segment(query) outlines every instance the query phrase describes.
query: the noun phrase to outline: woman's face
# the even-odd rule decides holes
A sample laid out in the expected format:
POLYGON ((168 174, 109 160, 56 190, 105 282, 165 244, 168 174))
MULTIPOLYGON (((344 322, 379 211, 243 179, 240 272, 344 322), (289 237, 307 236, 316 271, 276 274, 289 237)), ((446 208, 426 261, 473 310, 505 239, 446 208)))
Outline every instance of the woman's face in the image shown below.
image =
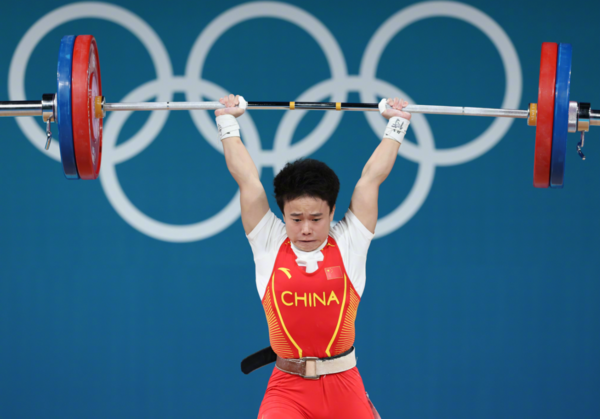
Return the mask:
POLYGON ((285 202, 283 212, 287 235, 291 242, 300 250, 307 252, 317 249, 327 238, 329 234, 330 224, 333 220, 335 209, 335 205, 331 212, 327 202, 319 198, 304 196, 285 202))

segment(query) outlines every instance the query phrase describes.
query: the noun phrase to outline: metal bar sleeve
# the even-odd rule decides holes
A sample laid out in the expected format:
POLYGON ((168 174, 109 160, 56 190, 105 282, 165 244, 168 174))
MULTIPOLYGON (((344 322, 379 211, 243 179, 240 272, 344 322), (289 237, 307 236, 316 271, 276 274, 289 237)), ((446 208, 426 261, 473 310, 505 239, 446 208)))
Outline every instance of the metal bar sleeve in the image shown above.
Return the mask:
POLYGON ((0 116, 11 116, 15 117, 24 116, 42 116, 42 101, 10 101, 12 102, 4 101, 5 102, 0 101, 0 116))
POLYGON ((590 113, 590 125, 599 126, 600 126, 600 110, 591 110, 590 113))

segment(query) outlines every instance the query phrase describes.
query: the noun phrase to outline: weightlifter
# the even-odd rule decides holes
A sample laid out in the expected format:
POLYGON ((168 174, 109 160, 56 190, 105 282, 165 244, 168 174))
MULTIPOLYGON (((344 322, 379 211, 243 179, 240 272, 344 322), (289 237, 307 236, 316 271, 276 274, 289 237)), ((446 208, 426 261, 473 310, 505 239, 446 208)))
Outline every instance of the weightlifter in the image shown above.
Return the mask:
POLYGON ((343 219, 332 226, 340 184, 337 176, 325 163, 310 159, 302 159, 286 165, 274 178, 275 196, 283 221, 270 210, 266 194, 255 165, 240 138, 240 128, 236 119, 244 113, 239 96, 230 95, 219 100, 226 108, 214 111, 228 168, 240 188, 242 223, 253 252, 256 269, 256 283, 268 323, 271 348, 278 357, 258 414, 259 419, 284 418, 379 418, 378 414, 369 399, 357 368, 354 347, 356 313, 366 282, 366 259, 369 246, 374 235, 378 214, 378 188, 390 173, 412 116, 401 109, 409 103, 396 99, 380 103, 380 112, 389 121, 382 140, 366 164, 353 193, 350 206, 343 219))

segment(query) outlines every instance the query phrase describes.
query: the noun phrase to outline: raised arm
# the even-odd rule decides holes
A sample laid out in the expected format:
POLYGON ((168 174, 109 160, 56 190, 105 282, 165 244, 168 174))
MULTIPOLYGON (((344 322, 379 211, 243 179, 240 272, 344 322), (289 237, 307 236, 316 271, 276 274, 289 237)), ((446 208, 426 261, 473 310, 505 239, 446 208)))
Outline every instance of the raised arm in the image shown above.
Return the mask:
POLYGON ((350 208, 354 214, 368 230, 374 233, 378 217, 378 199, 379 187, 390 173, 395 162, 401 142, 408 127, 411 115, 401 110, 409 102, 397 99, 388 99, 388 104, 393 107, 384 111, 382 115, 390 121, 386 129, 383 139, 370 158, 363 169, 362 174, 354 190, 351 201, 350 208))
POLYGON ((241 140, 239 132, 239 126, 236 119, 244 113, 244 109, 237 107, 239 103, 239 96, 230 95, 219 100, 228 108, 216 110, 217 122, 220 137, 223 144, 224 153, 228 169, 239 186, 240 192, 241 213, 243 226, 246 234, 250 233, 257 225, 268 211, 269 207, 267 197, 256 167, 250 155, 241 140))

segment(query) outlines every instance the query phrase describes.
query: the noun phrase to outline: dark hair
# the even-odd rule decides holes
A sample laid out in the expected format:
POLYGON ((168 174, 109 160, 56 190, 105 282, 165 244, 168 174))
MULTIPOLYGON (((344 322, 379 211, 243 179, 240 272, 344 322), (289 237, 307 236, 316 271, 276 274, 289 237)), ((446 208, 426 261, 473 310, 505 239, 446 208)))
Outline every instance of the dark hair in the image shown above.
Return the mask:
POLYGON ((284 203, 305 196, 319 198, 327 202, 331 212, 335 204, 340 187, 340 182, 335 172, 324 163, 313 159, 300 159, 288 164, 274 177, 274 194, 278 205, 283 214, 284 211, 284 203))

